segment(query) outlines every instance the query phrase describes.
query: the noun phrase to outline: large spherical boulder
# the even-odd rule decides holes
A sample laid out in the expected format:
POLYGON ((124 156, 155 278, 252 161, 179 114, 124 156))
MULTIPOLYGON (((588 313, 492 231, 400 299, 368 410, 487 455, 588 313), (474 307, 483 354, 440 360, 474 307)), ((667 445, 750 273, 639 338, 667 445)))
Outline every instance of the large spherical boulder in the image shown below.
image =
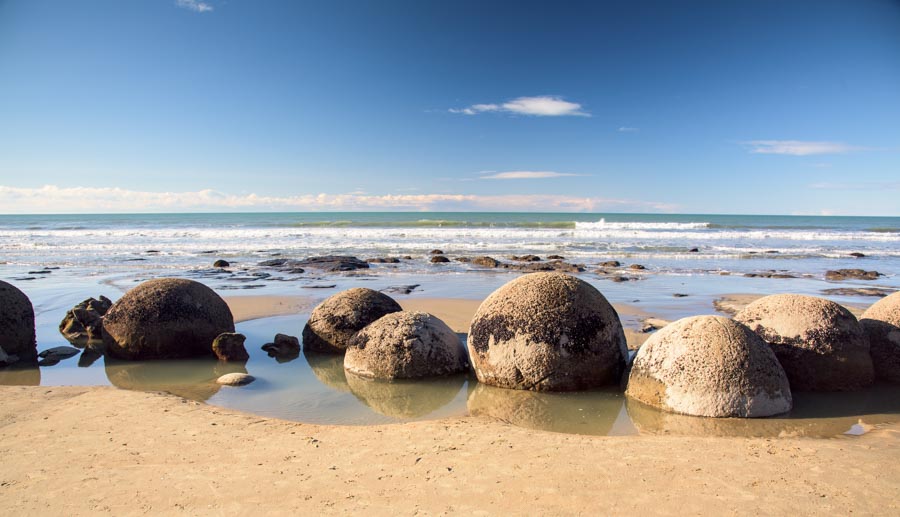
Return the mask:
POLYGON ((213 354, 212 343, 221 333, 234 332, 233 316, 227 304, 210 288, 200 283, 185 279, 165 278, 147 281, 130 290, 110 308, 103 319, 103 340, 109 355, 117 358, 130 360, 147 359, 163 359, 208 356, 213 354))
POLYGON ((602 294, 586 282, 562 273, 532 273, 511 281, 490 295, 478 308, 471 324, 468 340, 470 357, 479 381, 492 386, 540 391, 573 391, 618 383, 625 366, 627 351, 623 328, 616 312, 602 294))
POLYGON ((302 333, 304 349, 316 352, 343 354, 354 334, 369 324, 388 314, 401 311, 399 304, 387 295, 367 288, 352 288, 329 297, 314 309, 302 333))
POLYGON ((763 340, 743 325, 727 318, 716 316, 697 316, 682 319, 668 325, 650 337, 638 351, 630 372, 626 394, 632 398, 667 411, 707 417, 764 417, 789 411, 792 406, 792 398, 787 376, 772 351, 763 340))
POLYGON ((837 391, 857 389, 870 385, 873 381, 873 368, 868 342, 856 318, 845 308, 831 301, 814 297, 791 294, 765 296, 750 304, 735 315, 733 319, 746 325, 770 345, 784 369, 794 391, 837 391))
POLYGON ((365 377, 381 379, 407 379, 446 375, 464 371, 468 364, 467 356, 458 336, 441 320, 428 313, 413 311, 402 311, 388 314, 365 327, 352 337, 344 359, 344 367, 348 372, 365 377))
POLYGON ((900 383, 900 291, 877 302, 862 314, 860 323, 870 342, 870 351, 876 377, 895 383, 900 383))
POLYGON ((20 362, 35 362, 37 355, 35 332, 35 319, 33 307, 29 299, 22 291, 10 284, 0 281, 0 348, 5 354, 8 362, 12 362, 16 356, 20 362))

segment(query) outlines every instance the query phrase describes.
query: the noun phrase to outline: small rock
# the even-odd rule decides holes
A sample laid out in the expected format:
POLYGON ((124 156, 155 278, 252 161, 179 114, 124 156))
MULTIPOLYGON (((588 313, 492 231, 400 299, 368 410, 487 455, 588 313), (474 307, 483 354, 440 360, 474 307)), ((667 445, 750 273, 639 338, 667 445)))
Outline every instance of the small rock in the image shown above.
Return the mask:
POLYGON ((221 260, 217 260, 213 263, 213 267, 220 268, 225 268, 230 266, 230 262, 223 260, 219 259, 221 260))
POLYGON ((680 298, 689 296, 688 294, 680 293, 673 293, 673 297, 680 298))
POLYGON ((646 270, 646 267, 642 265, 638 264, 631 264, 629 267, 629 269, 634 270, 646 270))
POLYGON ((226 332, 219 335, 214 339, 212 346, 213 351, 218 358, 223 361, 229 361, 244 362, 249 360, 249 355, 245 349, 244 344, 246 337, 239 333, 226 332))
POLYGON ((441 255, 445 253, 441 250, 439 249, 435 249, 429 252, 432 255, 441 255))
POLYGON ((862 253, 858 252, 853 252, 848 255, 857 258, 862 258, 866 257, 866 255, 862 253))
POLYGON ((694 247, 687 251, 690 253, 697 253, 699 252, 699 248, 694 247))
POLYGON ((442 255, 435 255, 431 257, 430 262, 433 263, 447 263, 451 261, 446 257, 442 255))
POLYGON ((487 256, 480 256, 472 259, 471 263, 479 266, 493 268, 501 267, 501 263, 497 260, 491 257, 487 256))
POLYGON ((41 351, 37 356, 48 361, 54 361, 58 362, 65 359, 72 357, 80 352, 79 349, 69 346, 59 346, 41 351))
POLYGON ((885 297, 896 291, 892 289, 866 287, 862 287, 860 288, 836 288, 823 290, 822 293, 827 295, 850 296, 885 297))
POLYGON ((621 263, 620 262, 615 260, 610 260, 612 261, 605 261, 600 263, 601 268, 602 267, 620 267, 621 263))
POLYGON ((514 261, 527 262, 536 262, 542 260, 538 256, 530 254, 526 255, 520 256, 511 256, 510 259, 514 261))
POLYGON ((377 258, 367 259, 367 263, 375 263, 382 264, 384 263, 395 264, 400 262, 399 258, 391 257, 381 257, 377 258))
POLYGON ((409 294, 415 290, 421 284, 411 284, 413 285, 390 286, 385 288, 380 291, 384 292, 400 294, 409 294))
POLYGON ((252 382, 256 379, 251 375, 243 373, 229 373, 218 378, 216 382, 221 385, 232 386, 243 386, 252 382))
POLYGON ((71 342, 78 343, 93 340, 101 340, 103 327, 102 318, 112 305, 111 300, 101 295, 99 299, 89 298, 81 302, 68 311, 59 325, 59 330, 64 337, 71 342))
POLYGON ((327 289, 336 287, 336 284, 319 284, 315 285, 308 285, 302 286, 302 288, 311 289, 327 289))
POLYGON ((565 260, 565 257, 558 255, 550 255, 546 258, 549 260, 565 260))
POLYGON ((275 335, 274 342, 265 344, 261 348, 271 357, 296 357, 299 355, 300 347, 300 343, 297 337, 287 335, 279 333, 275 335))

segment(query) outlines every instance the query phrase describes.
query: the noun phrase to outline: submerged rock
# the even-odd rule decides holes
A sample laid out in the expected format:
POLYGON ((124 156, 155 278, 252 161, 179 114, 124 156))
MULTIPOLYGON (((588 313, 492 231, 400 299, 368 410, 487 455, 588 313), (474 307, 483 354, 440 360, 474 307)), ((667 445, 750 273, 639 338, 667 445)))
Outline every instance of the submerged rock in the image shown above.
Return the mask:
POLYGON ((857 389, 870 385, 873 380, 873 366, 869 351, 869 344, 856 318, 844 307, 825 299, 793 294, 782 294, 763 297, 748 305, 734 316, 735 320, 746 325, 769 344, 783 367, 794 391, 836 391, 857 389))
POLYGON ((541 391, 571 391, 618 383, 625 366, 627 350, 623 328, 615 311, 599 291, 586 282, 562 273, 534 273, 513 280, 491 294, 478 308, 471 325, 468 341, 469 352, 479 382, 500 387, 541 391))
POLYGON ((37 354, 35 334, 35 319, 33 307, 29 299, 22 291, 10 284, 0 281, 0 343, 7 362, 11 363, 13 358, 19 361, 32 363, 36 360, 37 354))
POLYGON ((450 261, 446 256, 442 255, 435 255, 430 258, 430 262, 433 263, 449 263, 450 261))
POLYGON ((392 298, 375 290, 364 288, 352 288, 329 297, 314 309, 303 331, 303 340, 304 348, 311 351, 343 354, 353 335, 367 325, 390 313, 399 312, 402 308, 392 298))
POLYGON ((446 375, 464 371, 468 364, 466 353, 457 335, 441 320, 427 313, 402 311, 388 314, 365 327, 354 335, 346 352, 343 366, 348 372, 365 377, 381 379, 406 379, 446 375))
POLYGON ((762 417, 788 412, 792 406, 792 398, 787 376, 772 351, 765 342, 745 326, 727 318, 716 316, 698 316, 683 319, 668 325, 651 336, 637 352, 628 380, 626 395, 647 404, 667 411, 707 417, 762 417))
POLYGON ((286 359, 286 361, 279 360, 279 362, 286 362, 294 359, 298 357, 301 349, 298 337, 277 333, 272 343, 268 343, 262 346, 262 350, 266 351, 269 357, 275 357, 281 359, 286 359))
POLYGON ((837 270, 830 270, 826 271, 825 276, 826 280, 837 281, 841 281, 849 279, 870 280, 874 280, 883 275, 876 271, 868 271, 860 269, 841 269, 837 270))
POLYGON ((895 293, 877 302, 864 312, 860 319, 860 323, 870 342, 870 351, 876 377, 880 379, 895 383, 900 383, 900 293, 895 293))
POLYGON ((516 256, 514 255, 510 257, 510 260, 522 262, 536 262, 541 261, 540 257, 532 254, 529 254, 521 256, 516 256))
POLYGON ((60 332, 68 341, 79 344, 94 340, 102 340, 102 318, 112 306, 112 301, 101 295, 99 299, 89 298, 81 302, 68 311, 59 325, 60 332))
POLYGON ((211 356, 213 340, 222 333, 234 331, 233 316, 228 306, 220 296, 207 286, 191 280, 172 278, 164 278, 145 282, 130 290, 110 308, 103 319, 103 340, 109 355, 122 359, 160 359, 211 356))
POLYGON ((230 267, 230 263, 229 262, 225 260, 219 259, 220 260, 216 260, 213 264, 213 267, 218 268, 223 268, 230 267))
POLYGON ((223 361, 232 361, 245 362, 249 360, 249 355, 244 346, 246 338, 243 334, 227 332, 221 334, 215 338, 212 344, 213 351, 218 358, 223 361))

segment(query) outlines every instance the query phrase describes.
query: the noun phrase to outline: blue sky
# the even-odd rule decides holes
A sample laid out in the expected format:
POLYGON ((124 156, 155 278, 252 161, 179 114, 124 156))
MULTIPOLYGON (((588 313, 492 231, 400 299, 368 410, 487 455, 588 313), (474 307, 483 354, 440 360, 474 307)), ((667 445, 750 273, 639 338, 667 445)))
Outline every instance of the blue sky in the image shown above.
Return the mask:
POLYGON ((900 215, 900 1, 720 2, 564 2, 144 0, 81 1, 0 0, 0 212, 192 211, 197 210, 499 210, 900 215))

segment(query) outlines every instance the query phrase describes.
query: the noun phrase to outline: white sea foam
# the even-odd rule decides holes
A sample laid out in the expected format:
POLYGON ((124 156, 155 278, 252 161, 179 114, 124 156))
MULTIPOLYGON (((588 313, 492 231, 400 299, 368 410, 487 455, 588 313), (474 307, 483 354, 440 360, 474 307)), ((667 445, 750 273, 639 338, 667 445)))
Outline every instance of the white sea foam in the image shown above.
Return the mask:
POLYGON ((575 230, 599 230, 603 231, 616 230, 679 230, 702 229, 711 227, 709 222, 691 222, 687 223, 669 222, 607 222, 604 218, 596 222, 575 222, 575 230))

